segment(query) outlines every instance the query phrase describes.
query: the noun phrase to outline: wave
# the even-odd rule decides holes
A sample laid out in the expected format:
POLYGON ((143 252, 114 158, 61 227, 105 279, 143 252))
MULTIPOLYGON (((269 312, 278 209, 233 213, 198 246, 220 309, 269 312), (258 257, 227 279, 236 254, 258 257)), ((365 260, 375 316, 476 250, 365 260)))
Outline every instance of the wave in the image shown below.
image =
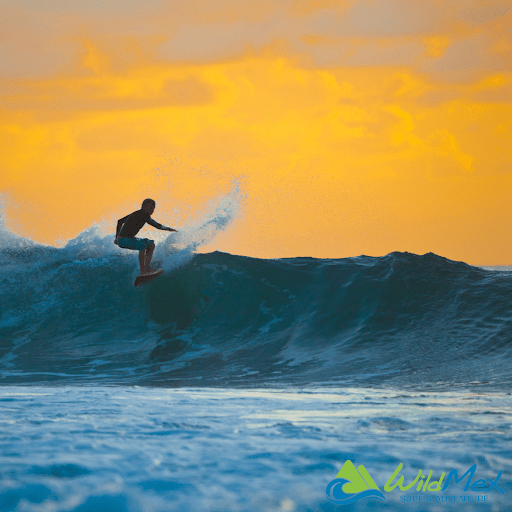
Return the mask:
POLYGON ((319 384, 418 387, 474 386, 509 387, 512 380, 508 362, 512 347, 512 274, 475 267, 430 253, 423 255, 395 252, 382 257, 363 256, 340 259, 295 258, 266 260, 222 253, 194 254, 187 249, 177 249, 168 239, 156 247, 154 262, 166 270, 161 277, 139 288, 132 287, 138 266, 136 253, 115 248, 110 237, 102 237, 92 228, 63 248, 44 246, 19 238, 0 249, 0 383, 70 382, 150 385, 155 386, 258 386, 319 384))

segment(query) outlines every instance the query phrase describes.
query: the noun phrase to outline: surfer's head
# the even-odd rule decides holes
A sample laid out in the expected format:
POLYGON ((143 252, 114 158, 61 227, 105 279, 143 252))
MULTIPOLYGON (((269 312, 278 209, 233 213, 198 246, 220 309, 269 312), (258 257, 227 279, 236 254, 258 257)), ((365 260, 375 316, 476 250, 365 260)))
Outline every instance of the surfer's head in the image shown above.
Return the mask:
POLYGON ((156 204, 155 201, 149 198, 147 199, 145 199, 142 204, 142 210, 146 211, 150 215, 154 212, 156 204))

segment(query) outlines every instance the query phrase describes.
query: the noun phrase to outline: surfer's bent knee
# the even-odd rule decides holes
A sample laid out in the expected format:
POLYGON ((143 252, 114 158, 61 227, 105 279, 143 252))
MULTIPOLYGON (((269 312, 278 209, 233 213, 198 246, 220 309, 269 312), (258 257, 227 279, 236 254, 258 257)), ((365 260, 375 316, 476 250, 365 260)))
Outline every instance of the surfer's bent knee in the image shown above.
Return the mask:
POLYGON ((118 238, 117 243, 118 247, 127 249, 136 250, 140 252, 147 250, 153 250, 155 246, 154 241, 146 238, 145 239, 133 238, 118 238))
POLYGON ((155 248, 155 244, 153 240, 147 239, 143 239, 139 241, 144 244, 144 247, 140 250, 149 252, 154 250, 155 248))

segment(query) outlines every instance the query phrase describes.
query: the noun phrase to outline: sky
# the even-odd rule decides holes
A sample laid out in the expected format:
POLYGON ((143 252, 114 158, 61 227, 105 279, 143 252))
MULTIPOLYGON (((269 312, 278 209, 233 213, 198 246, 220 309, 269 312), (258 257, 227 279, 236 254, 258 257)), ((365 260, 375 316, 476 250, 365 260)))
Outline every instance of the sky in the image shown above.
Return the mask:
MULTIPOLYGON (((232 222, 199 248, 200 252, 220 251, 260 258, 298 257, 341 258, 363 255, 381 256, 397 250, 420 254, 429 252, 474 265, 510 265, 512 261, 512 1, 495 0, 143 0, 4 0, 0 6, 0 186, 6 225, 13 232, 44 244, 60 246, 94 224, 114 235, 117 220, 136 209, 147 196, 157 200, 153 219, 184 232, 228 202, 232 222)), ((139 236, 153 238, 156 230, 146 226, 139 236)))

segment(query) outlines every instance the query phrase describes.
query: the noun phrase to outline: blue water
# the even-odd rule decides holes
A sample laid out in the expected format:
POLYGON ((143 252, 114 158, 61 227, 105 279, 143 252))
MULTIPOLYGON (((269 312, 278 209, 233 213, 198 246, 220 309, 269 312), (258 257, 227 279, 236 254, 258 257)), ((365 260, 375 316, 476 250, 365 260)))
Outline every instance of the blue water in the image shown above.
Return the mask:
POLYGON ((386 256, 320 260, 311 258, 264 260, 221 253, 196 254, 170 237, 158 243, 153 262, 166 270, 161 277, 137 289, 132 285, 138 269, 136 253, 121 250, 93 228, 61 248, 39 245, 3 229, 0 257, 0 511, 173 511, 512 510, 512 369, 512 273, 470 266, 432 254, 391 253, 386 256), (494 480, 500 470, 499 490, 463 491, 465 481, 440 492, 400 491, 385 492, 386 501, 371 499, 335 506, 326 498, 326 488, 347 460, 364 465, 381 490, 401 461, 406 484, 414 480, 419 468, 436 476, 456 468, 460 476, 477 463, 475 479, 494 480), (453 496, 467 496, 470 501, 454 502, 453 496))

